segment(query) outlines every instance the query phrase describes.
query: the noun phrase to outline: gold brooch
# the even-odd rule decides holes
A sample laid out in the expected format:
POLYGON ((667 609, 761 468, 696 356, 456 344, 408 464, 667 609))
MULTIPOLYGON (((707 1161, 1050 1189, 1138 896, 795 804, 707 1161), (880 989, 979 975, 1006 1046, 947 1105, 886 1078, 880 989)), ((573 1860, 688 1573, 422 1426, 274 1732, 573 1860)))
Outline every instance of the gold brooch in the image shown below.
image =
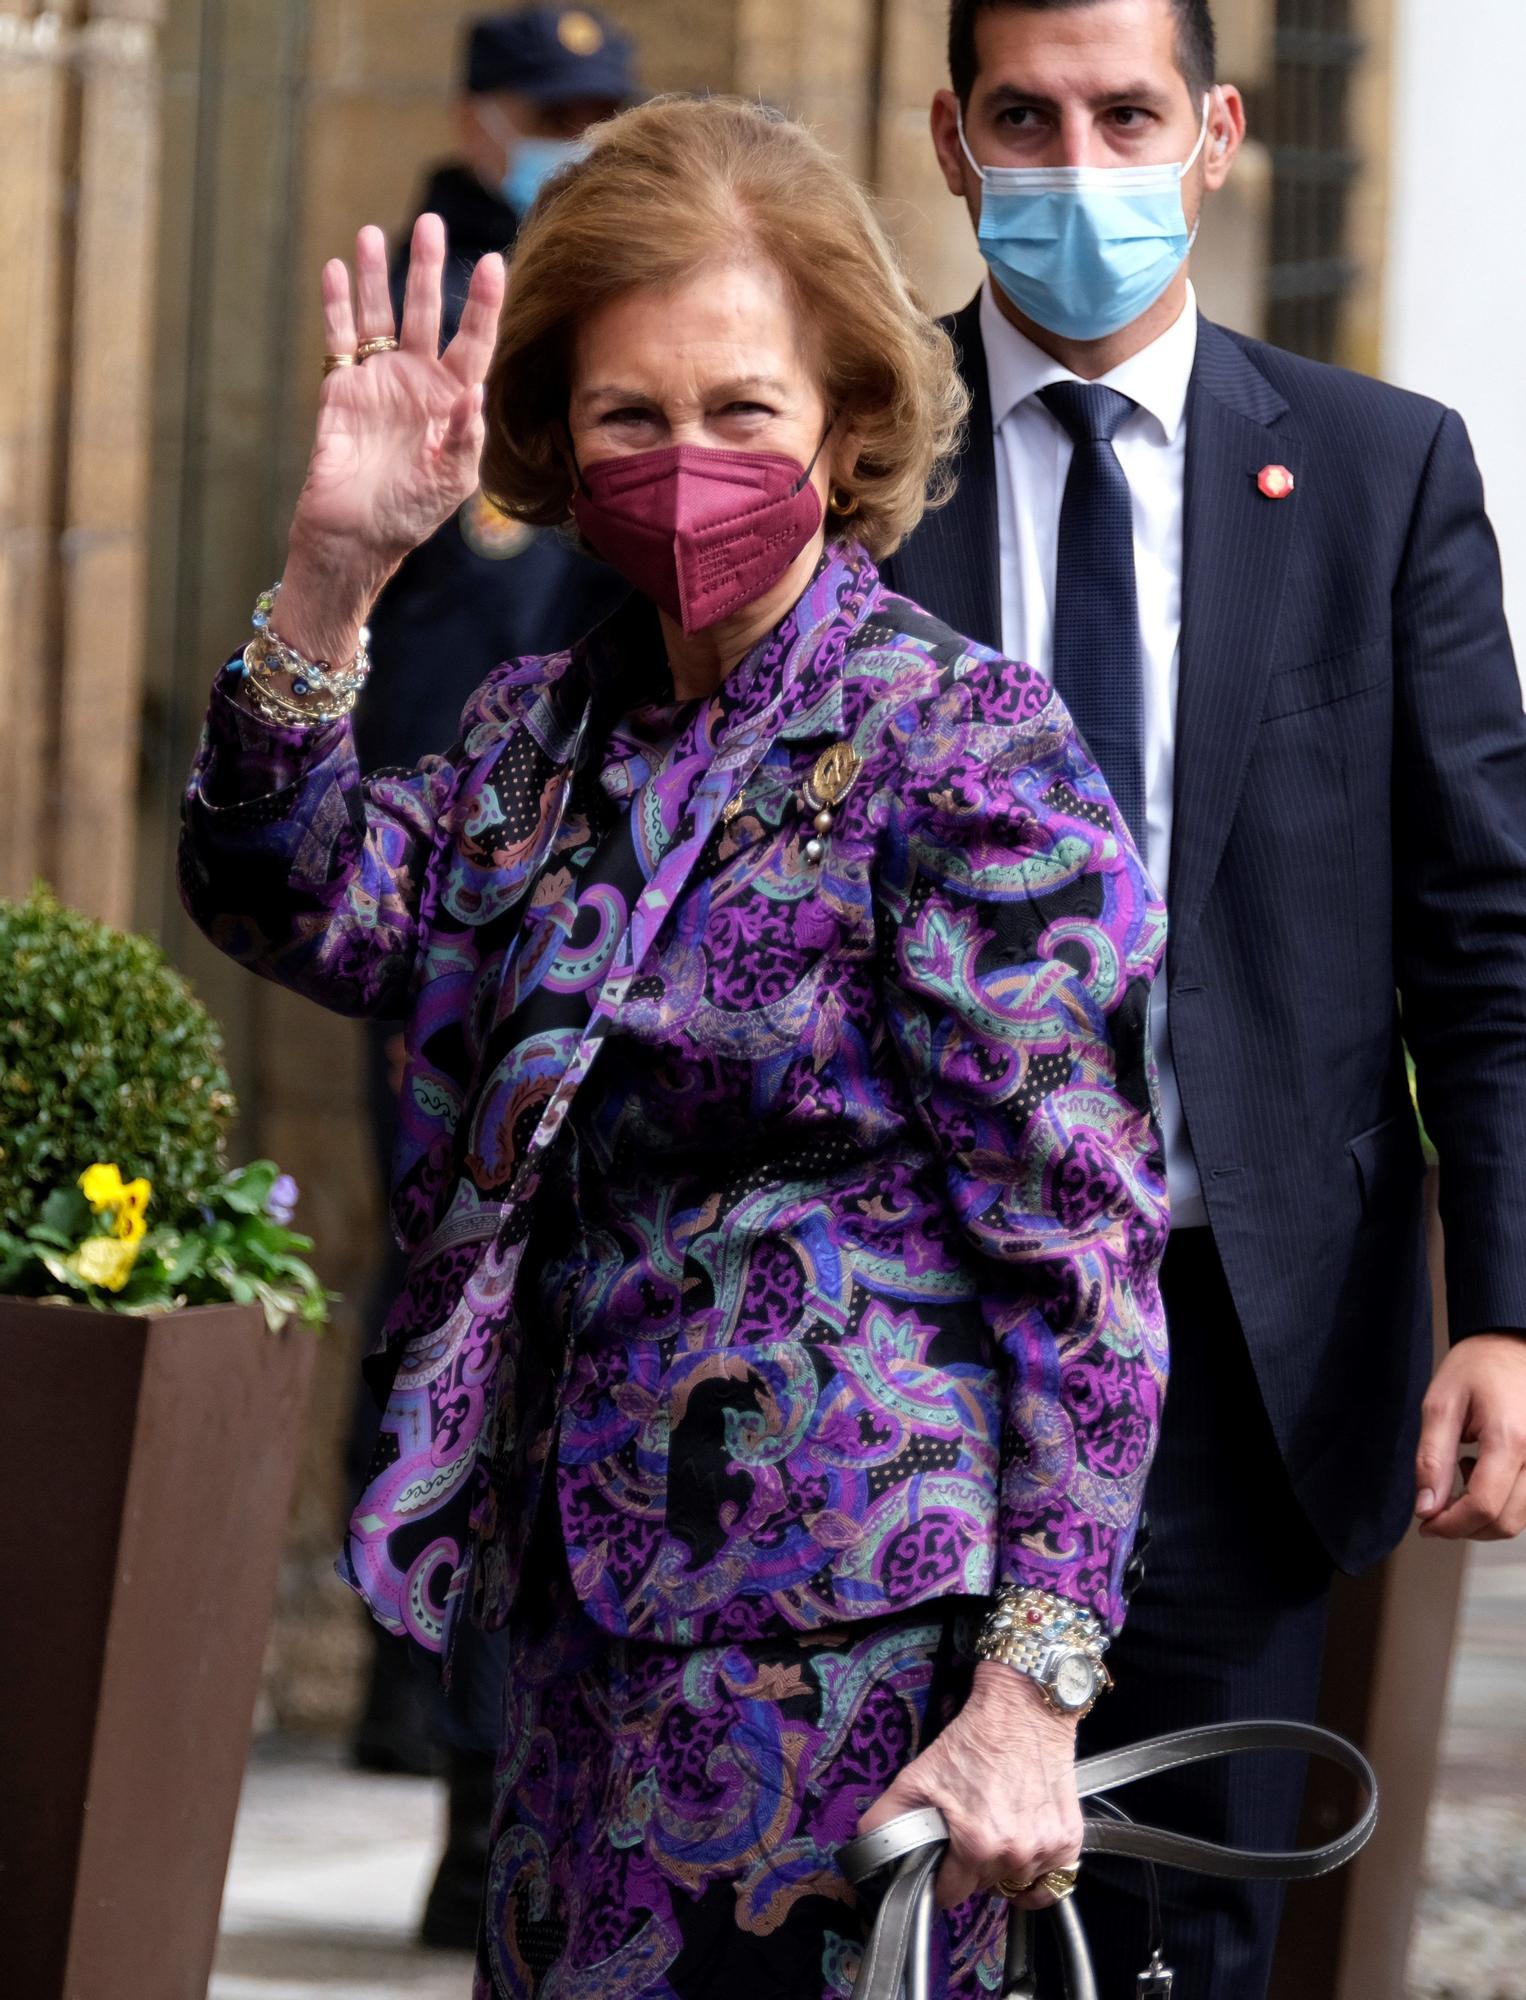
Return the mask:
POLYGON ((839 740, 821 753, 804 788, 804 798, 807 809, 813 814, 813 836, 806 841, 804 852, 807 860, 815 864, 822 859, 825 851, 824 840, 834 825, 833 809, 845 797, 855 781, 861 766, 861 760, 849 742, 839 740))

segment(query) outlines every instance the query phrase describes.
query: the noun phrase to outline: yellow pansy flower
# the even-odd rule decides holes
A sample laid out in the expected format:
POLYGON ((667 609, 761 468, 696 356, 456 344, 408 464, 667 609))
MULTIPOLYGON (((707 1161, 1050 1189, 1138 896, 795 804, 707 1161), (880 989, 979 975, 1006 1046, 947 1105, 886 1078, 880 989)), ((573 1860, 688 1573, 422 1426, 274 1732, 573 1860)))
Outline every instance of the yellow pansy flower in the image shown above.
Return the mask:
POLYGON ((95 1214, 112 1213, 114 1233, 122 1241, 137 1243, 146 1232, 145 1212, 152 1195, 152 1184, 145 1178, 139 1177, 129 1182, 123 1182, 118 1166, 113 1163, 95 1163, 81 1174, 78 1184, 95 1214))
POLYGON ((115 1207, 123 1197, 125 1190, 119 1168, 113 1163, 94 1163, 79 1176, 78 1186, 93 1209, 97 1214, 115 1207))
POLYGON ((141 1218, 150 1202, 153 1187, 147 1178, 139 1177, 123 1185, 119 1206, 141 1218))
POLYGON ((85 1240, 69 1262, 83 1281, 113 1292, 121 1291, 128 1282, 138 1254, 136 1242, 124 1242, 110 1237, 92 1237, 85 1240))

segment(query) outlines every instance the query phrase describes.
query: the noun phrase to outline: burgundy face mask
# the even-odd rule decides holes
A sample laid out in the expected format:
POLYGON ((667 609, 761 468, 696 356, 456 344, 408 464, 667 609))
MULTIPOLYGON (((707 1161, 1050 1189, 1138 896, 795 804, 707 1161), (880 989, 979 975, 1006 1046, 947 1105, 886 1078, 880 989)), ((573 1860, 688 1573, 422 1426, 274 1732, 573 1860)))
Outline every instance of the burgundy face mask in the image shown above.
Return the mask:
POLYGON ((822 517, 819 498, 809 483, 810 470, 784 455, 679 445, 601 461, 584 469, 573 505, 575 520, 589 544, 640 591, 680 623, 686 635, 703 630, 756 599, 779 580, 818 530, 822 517))

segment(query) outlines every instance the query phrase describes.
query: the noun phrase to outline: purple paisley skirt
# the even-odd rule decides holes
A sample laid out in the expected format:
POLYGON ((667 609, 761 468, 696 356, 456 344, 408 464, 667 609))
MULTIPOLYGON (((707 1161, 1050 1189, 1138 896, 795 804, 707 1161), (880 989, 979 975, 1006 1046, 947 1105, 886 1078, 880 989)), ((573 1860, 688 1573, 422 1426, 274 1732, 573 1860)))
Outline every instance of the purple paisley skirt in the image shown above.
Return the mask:
MULTIPOLYGON (((586 1618, 567 1578, 559 1540, 535 1564, 516 1616, 473 2000, 848 2000, 865 1935, 863 1911, 834 1862, 862 1811, 955 1711, 967 1690, 969 1669, 953 1640, 954 1604, 825 1631, 687 1648, 610 1637, 586 1618)), ((997 1990, 1004 1939, 1003 1905, 989 1896, 973 1899, 936 1928, 941 1965, 933 1989, 950 2000, 976 2000, 997 1990)))

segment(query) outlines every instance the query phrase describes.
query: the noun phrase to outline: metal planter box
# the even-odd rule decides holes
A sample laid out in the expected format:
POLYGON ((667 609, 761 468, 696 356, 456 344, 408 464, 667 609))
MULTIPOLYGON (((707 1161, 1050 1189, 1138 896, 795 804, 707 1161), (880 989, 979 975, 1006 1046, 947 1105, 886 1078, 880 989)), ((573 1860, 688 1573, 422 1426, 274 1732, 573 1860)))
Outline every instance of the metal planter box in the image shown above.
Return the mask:
POLYGON ((0 1885, 6 1993, 42 2000, 204 2000, 214 1953, 222 1890, 300 1444, 314 1351, 310 1332, 271 1336, 258 1309, 222 1305, 142 1318, 0 1297, 0 1390, 6 1475, 0 1554, 0 1885))

